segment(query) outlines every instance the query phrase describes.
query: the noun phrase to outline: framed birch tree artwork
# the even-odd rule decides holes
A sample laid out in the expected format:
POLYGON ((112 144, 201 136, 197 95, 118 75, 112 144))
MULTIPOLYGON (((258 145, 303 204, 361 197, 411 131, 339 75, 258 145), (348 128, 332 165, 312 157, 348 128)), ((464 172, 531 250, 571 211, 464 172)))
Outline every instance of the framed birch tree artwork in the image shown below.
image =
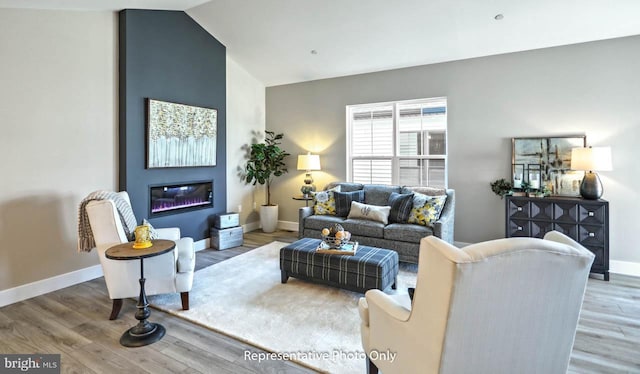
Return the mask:
POLYGON ((540 182, 550 190, 552 195, 565 196, 580 196, 579 187, 585 172, 571 170, 571 151, 573 147, 586 147, 586 136, 582 135, 574 135, 576 136, 556 137, 524 138, 512 138, 512 166, 514 171, 522 169, 524 173, 523 179, 528 182, 530 170, 540 173, 540 182))
POLYGON ((147 168, 193 167, 210 166, 216 166, 217 136, 217 110, 213 109, 174 103, 151 99, 147 99, 147 168))

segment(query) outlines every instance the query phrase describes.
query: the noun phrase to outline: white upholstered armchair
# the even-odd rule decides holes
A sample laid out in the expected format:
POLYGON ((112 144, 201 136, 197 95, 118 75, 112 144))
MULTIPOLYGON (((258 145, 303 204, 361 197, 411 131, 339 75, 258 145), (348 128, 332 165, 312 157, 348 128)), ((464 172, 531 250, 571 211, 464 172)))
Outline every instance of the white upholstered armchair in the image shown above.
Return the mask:
POLYGON ((594 258, 592 253, 568 237, 557 232, 549 232, 543 239, 525 238, 507 238, 475 244, 459 249, 433 236, 422 239, 421 244, 416 288, 412 302, 407 295, 388 295, 376 290, 368 291, 359 303, 362 343, 368 355, 368 372, 377 372, 379 368, 384 374, 403 373, 454 373, 563 373, 567 370, 590 268, 594 258), (393 361, 377 352, 398 353, 393 361))
MULTIPOLYGON (((127 242, 127 238, 114 202, 110 200, 94 200, 85 205, 105 279, 109 295, 113 302, 110 320, 116 319, 120 311, 123 298, 137 297, 139 294, 140 260, 113 260, 105 258, 105 251, 114 245, 127 242)), ((192 286, 195 264, 195 255, 192 237, 180 238, 180 232, 179 228, 156 229, 160 239, 172 240, 176 242, 176 246, 174 250, 164 254, 146 259, 144 264, 146 281, 145 290, 147 295, 170 293, 181 293, 182 309, 189 310, 189 292, 192 286)), ((127 192, 117 193, 131 205, 127 192)))

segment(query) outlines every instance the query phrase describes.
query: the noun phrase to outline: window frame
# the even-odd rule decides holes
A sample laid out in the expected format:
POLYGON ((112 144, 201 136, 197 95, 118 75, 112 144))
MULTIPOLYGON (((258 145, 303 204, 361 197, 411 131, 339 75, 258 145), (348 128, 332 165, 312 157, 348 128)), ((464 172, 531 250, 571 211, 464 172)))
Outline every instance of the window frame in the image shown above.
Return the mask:
MULTIPOLYGON (((384 102, 349 105, 346 106, 346 171, 347 181, 353 182, 353 160, 391 160, 391 176, 392 184, 397 185, 401 185, 400 176, 400 160, 444 160, 444 188, 448 188, 448 152, 449 148, 448 135, 448 100, 446 96, 439 97, 384 102), (400 112, 400 107, 405 105, 426 104, 436 102, 444 102, 445 111, 444 115, 446 125, 444 129, 444 137, 445 149, 443 155, 436 155, 426 154, 410 156, 401 156, 399 139, 400 135, 400 128, 399 124, 400 112), (392 106, 392 129, 393 154, 382 156, 353 156, 352 130, 354 113, 367 110, 368 109, 373 110, 385 106, 392 106)), ((422 153, 429 148, 428 144, 428 140, 422 137, 421 143, 422 153)), ((429 186, 427 174, 423 180, 428 181, 424 186, 429 186)), ((429 130, 423 128, 421 132, 427 134, 429 130)), ((424 167, 419 165, 420 172, 421 174, 424 167)))

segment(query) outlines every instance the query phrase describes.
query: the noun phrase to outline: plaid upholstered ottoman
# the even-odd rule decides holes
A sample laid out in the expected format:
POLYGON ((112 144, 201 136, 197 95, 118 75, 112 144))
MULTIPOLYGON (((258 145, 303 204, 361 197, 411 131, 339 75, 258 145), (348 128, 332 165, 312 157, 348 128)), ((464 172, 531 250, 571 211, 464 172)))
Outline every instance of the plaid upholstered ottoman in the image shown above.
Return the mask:
POLYGON ((289 277, 312 281, 362 293, 370 289, 377 289, 384 290, 390 286, 395 289, 398 270, 398 255, 395 251, 373 247, 360 245, 354 256, 346 255, 322 254, 314 252, 320 243, 320 239, 304 238, 281 248, 280 253, 280 259, 281 279, 282 283, 286 283, 289 277))

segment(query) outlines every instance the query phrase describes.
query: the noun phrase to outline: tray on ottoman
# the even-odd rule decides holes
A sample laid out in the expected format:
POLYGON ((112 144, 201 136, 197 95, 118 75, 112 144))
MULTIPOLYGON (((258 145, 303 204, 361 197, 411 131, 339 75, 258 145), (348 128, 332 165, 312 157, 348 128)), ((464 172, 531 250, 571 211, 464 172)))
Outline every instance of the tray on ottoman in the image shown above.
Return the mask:
POLYGON ((355 255, 341 255, 316 253, 316 249, 320 243, 320 239, 303 238, 280 249, 280 254, 281 283, 286 283, 289 277, 293 277, 329 285, 349 290, 363 293, 370 289, 377 289, 384 290, 390 286, 395 289, 395 285, 398 272, 398 253, 392 250, 360 245, 355 255))

